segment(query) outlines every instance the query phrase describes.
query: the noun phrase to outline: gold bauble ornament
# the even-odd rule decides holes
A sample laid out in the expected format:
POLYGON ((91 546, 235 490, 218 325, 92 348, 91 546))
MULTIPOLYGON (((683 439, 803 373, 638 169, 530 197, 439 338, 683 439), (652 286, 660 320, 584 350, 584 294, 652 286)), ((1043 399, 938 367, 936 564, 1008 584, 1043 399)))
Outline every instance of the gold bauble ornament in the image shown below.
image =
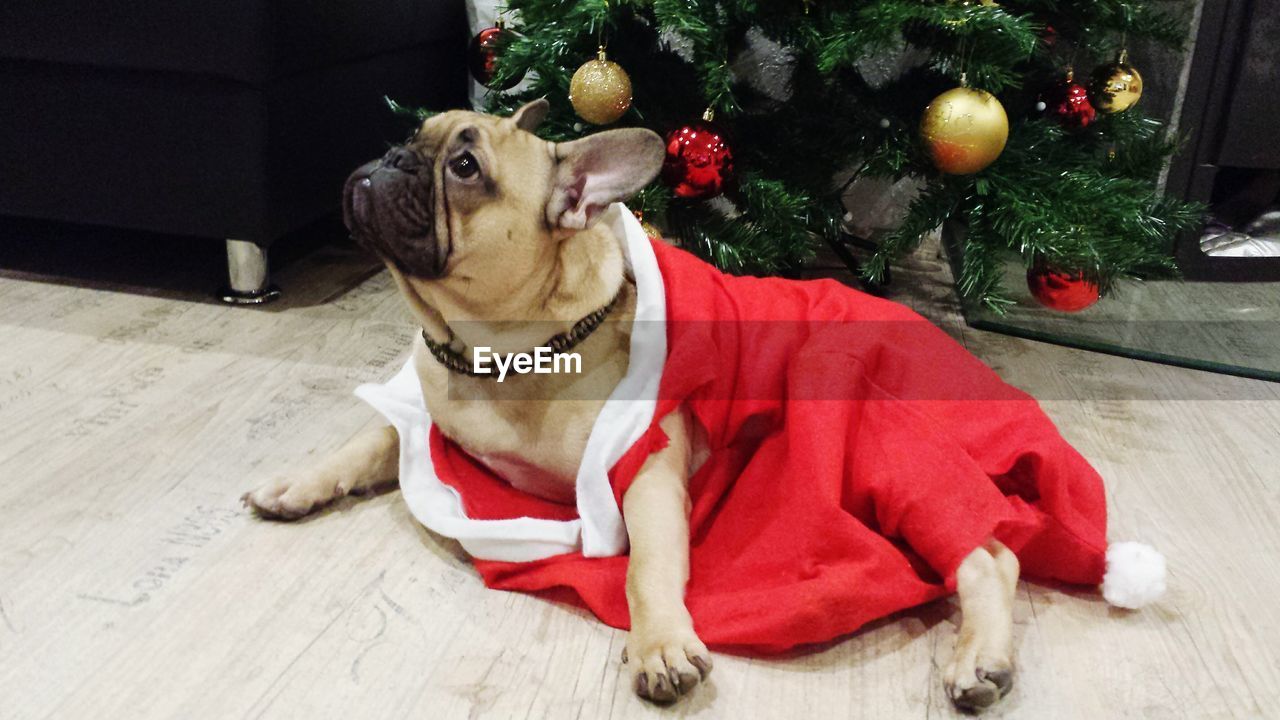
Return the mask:
POLYGON ((644 231, 647 237, 655 239, 662 239, 662 231, 654 225, 644 219, 644 213, 639 210, 632 210, 633 214, 638 221, 640 221, 641 227, 644 231))
POLYGON ((1116 62, 1112 64, 1100 66, 1093 74, 1089 89, 1090 100, 1096 109, 1105 113, 1113 113, 1125 111, 1137 103, 1141 96, 1143 87, 1142 77, 1135 68, 1128 63, 1127 51, 1122 50, 1116 62))
POLYGON ((1003 152, 1008 136, 1008 119, 1002 104, 992 95, 984 91, 965 87, 959 87, 945 92, 933 99, 924 111, 920 126, 920 134, 928 149, 935 167, 943 173, 955 175, 973 174, 989 166, 1003 152))
POLYGON ((618 64, 608 60, 604 50, 600 48, 596 59, 588 61, 578 68, 570 82, 569 99, 577 115, 587 122, 598 125, 609 124, 619 119, 630 107, 632 99, 632 90, 629 76, 618 64))

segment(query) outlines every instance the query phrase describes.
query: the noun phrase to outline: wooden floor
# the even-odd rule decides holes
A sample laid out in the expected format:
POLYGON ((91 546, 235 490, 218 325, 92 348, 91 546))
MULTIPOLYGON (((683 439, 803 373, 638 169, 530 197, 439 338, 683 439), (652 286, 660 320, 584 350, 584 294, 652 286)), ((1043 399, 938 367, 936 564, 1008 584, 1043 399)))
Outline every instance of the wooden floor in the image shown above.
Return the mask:
MULTIPOLYGON (((416 718, 584 718, 687 716, 707 718, 928 718, 954 715, 942 694, 938 670, 949 654, 958 614, 949 601, 928 605, 816 651, 776 660, 720 656, 710 684, 679 706, 661 711, 633 699, 618 658, 624 637, 575 608, 483 588, 457 545, 422 530, 394 491, 290 525, 256 520, 238 506, 241 492, 338 444, 375 419, 350 393, 359 382, 386 378, 398 367, 413 331, 386 275, 351 250, 328 248, 297 263, 279 278, 288 299, 264 309, 232 309, 207 302, 201 294, 76 287, 72 283, 0 271, 0 718, 416 718)), ((907 287, 912 299, 1014 383, 1042 397, 1063 431, 1108 477, 1113 539, 1144 539, 1168 554, 1170 593, 1157 606, 1135 614, 1111 610, 1090 592, 1070 593, 1023 583, 1016 612, 1018 686, 991 718, 1280 718, 1280 386, 1075 351, 966 329, 959 324, 935 262, 918 258, 920 279, 907 287)))

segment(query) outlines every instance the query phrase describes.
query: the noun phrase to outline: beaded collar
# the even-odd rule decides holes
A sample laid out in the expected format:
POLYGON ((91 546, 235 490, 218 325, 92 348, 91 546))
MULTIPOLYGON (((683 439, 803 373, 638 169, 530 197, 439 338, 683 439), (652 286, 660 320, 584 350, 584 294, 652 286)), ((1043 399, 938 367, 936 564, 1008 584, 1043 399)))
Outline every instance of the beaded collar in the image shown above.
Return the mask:
MULTIPOLYGON (((608 303, 577 321, 571 328, 548 339, 543 346, 548 348, 555 354, 566 352, 579 344, 592 334, 616 306, 622 295, 623 287, 608 303)), ((423 328, 422 335, 424 342, 434 358, 452 372, 475 377, 486 377, 495 378, 499 375, 496 369, 478 373, 462 352, 453 349, 450 345, 454 336, 452 330, 448 330, 451 342, 442 344, 432 340, 423 328)))

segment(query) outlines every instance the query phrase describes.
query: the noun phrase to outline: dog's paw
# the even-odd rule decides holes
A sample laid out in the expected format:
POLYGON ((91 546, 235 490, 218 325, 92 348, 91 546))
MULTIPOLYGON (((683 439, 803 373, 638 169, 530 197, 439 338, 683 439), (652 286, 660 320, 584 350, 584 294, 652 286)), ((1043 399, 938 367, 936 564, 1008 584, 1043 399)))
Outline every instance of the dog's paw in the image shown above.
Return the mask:
POLYGON ((285 520, 293 520, 306 515, 340 496, 339 489, 331 482, 319 477, 304 474, 290 477, 278 478, 255 490, 245 493, 241 498, 242 503, 263 517, 285 520))
POLYGON ((632 666, 633 690, 642 698, 661 704, 671 703, 688 693, 707 677, 712 668, 711 654, 690 627, 655 631, 630 632, 622 657, 624 663, 632 666))
POLYGON ((980 712, 993 705, 1010 691, 1013 685, 1014 673, 1013 665, 1008 659, 984 656, 957 648, 955 655, 944 673, 944 687, 953 704, 960 710, 973 713, 980 712))

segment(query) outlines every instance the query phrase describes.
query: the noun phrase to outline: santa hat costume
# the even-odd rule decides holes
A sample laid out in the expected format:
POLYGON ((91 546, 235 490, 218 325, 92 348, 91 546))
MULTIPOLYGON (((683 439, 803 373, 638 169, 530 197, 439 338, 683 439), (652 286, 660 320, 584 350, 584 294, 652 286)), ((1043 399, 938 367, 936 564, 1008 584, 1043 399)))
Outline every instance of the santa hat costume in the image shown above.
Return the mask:
POLYGON ((647 456, 668 442, 657 422, 683 403, 706 430, 710 456, 690 480, 690 575, 685 599, 697 632, 707 645, 773 652, 844 635, 873 620, 953 591, 955 570, 967 555, 993 535, 1017 554, 1026 577, 1080 584, 1104 583, 1104 595, 1111 603, 1133 608, 1159 596, 1164 584, 1164 559, 1146 546, 1124 542, 1107 549, 1104 487, 1098 474, 1060 435, 1032 398, 1013 388, 941 331, 903 306, 857 292, 837 282, 727 276, 682 250, 648 239, 631 213, 616 203, 601 221, 619 238, 636 283, 637 302, 628 370, 593 425, 576 480, 576 507, 549 502, 516 490, 444 437, 431 424, 411 360, 387 385, 364 385, 356 392, 386 416, 401 437, 400 480, 403 496, 416 518, 433 531, 460 541, 489 587, 574 597, 611 627, 629 627, 625 587, 627 541, 620 500, 647 456))

